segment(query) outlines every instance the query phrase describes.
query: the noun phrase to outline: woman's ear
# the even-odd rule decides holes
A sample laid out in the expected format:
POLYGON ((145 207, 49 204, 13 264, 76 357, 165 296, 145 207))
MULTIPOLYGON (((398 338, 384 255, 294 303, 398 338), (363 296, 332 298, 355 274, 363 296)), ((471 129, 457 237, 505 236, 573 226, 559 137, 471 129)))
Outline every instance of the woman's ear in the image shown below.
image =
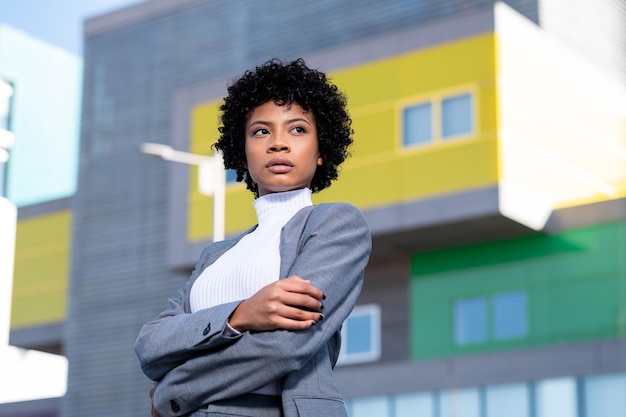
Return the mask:
POLYGON ((323 164, 323 160, 322 157, 318 157, 317 161, 317 165, 320 166, 323 164))

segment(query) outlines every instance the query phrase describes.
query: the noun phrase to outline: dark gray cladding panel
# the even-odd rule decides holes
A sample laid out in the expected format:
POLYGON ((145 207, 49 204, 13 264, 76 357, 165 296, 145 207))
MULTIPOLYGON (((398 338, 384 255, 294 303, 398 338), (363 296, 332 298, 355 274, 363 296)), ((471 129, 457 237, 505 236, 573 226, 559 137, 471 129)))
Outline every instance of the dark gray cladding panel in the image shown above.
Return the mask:
POLYGON ((626 360, 623 354, 626 344, 625 339, 607 339, 573 344, 561 344, 522 350, 511 350, 488 354, 475 354, 437 360, 410 361, 400 357, 394 361, 360 367, 338 367, 335 372, 337 384, 345 397, 354 398, 393 393, 408 393, 497 384, 515 383, 576 375, 599 374, 614 372, 624 372, 626 368, 626 360), (370 378, 373 371, 374 366, 376 378, 370 378))

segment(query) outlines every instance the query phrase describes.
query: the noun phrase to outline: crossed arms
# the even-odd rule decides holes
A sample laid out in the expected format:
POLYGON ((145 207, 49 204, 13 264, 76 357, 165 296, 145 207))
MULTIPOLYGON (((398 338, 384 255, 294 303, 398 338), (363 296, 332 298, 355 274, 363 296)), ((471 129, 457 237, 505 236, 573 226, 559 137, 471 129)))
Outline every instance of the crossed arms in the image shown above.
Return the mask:
POLYGON ((170 308, 142 328, 135 347, 143 371, 149 378, 159 382, 154 392, 154 406, 162 416, 186 414, 212 402, 248 393, 301 368, 336 334, 353 307, 360 292, 364 270, 371 248, 369 229, 361 213, 349 204, 326 204, 313 209, 304 227, 288 223, 283 231, 289 241, 290 235, 300 236, 292 243, 298 247, 293 260, 285 259, 281 244, 282 261, 291 263, 285 280, 270 291, 266 287, 249 299, 220 305, 190 314, 184 307, 192 282, 180 291, 180 298, 170 301, 170 308), (244 332, 232 336, 224 330, 230 318, 232 326, 244 332), (172 414, 169 405, 173 399, 181 406, 180 413, 172 414), (323 293, 323 320, 319 321, 318 310, 323 293), (293 310, 293 303, 313 311, 293 310))

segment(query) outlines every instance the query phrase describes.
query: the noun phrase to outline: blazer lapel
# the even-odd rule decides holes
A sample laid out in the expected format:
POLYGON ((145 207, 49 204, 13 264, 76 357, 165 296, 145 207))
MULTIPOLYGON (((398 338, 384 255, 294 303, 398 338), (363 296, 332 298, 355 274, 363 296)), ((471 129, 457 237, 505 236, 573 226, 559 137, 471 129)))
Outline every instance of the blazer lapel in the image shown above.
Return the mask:
POLYGON ((312 205, 303 208, 294 215, 281 230, 280 251, 281 260, 280 273, 280 279, 287 278, 289 272, 294 263, 297 256, 300 251, 302 243, 301 239, 309 217, 316 206, 312 205))

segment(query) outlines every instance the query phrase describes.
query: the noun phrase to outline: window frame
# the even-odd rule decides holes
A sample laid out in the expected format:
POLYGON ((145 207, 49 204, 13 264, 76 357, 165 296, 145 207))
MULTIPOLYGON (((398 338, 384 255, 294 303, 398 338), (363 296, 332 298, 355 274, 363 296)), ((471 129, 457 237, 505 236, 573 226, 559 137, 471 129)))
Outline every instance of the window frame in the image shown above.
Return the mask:
POLYGON ((491 315, 489 299, 486 297, 479 296, 477 297, 468 297, 455 300, 454 305, 454 341, 456 345, 461 346, 478 345, 486 343, 490 340, 491 333, 490 320, 491 315), (463 315, 464 320, 460 320, 463 308, 466 313, 475 313, 478 311, 474 309, 478 304, 485 310, 482 311, 484 321, 480 332, 482 337, 478 339, 474 338, 478 331, 465 330, 465 324, 469 322, 473 322, 476 317, 472 314, 468 317, 463 315), (471 311, 466 308, 471 307, 471 311))
POLYGON ((474 86, 466 86, 448 90, 442 92, 419 96, 401 103, 399 110, 400 145, 402 149, 409 150, 426 148, 439 145, 454 143, 460 140, 472 138, 477 135, 479 124, 477 103, 478 105, 478 89, 474 86), (446 100, 464 96, 469 96, 470 107, 469 112, 470 131, 469 132, 446 136, 443 135, 443 102, 446 100), (431 140, 411 143, 407 143, 407 112, 416 107, 422 106, 429 103, 431 109, 430 132, 431 140))
POLYGON ((491 326, 491 336, 494 341, 506 341, 522 339, 528 335, 529 331, 528 308, 528 295, 526 291, 515 290, 517 291, 512 291, 500 292, 491 296, 490 301, 491 318, 490 322, 491 326), (522 296, 521 299, 524 310, 516 311, 516 314, 523 314, 523 333, 510 335, 505 333, 504 335, 501 333, 498 324, 498 319, 504 317, 508 317, 507 324, 510 325, 512 319, 516 319, 510 317, 510 310, 501 311, 502 315, 498 314, 497 301, 502 301, 506 298, 510 298, 512 296, 522 296))
POLYGON ((439 120, 440 138, 444 141, 451 141, 470 136, 474 134, 476 130, 475 125, 476 123, 474 113, 476 108, 474 95, 472 91, 462 92, 441 96, 439 102, 439 120), (444 101, 456 99, 467 96, 469 99, 469 132, 464 132, 447 135, 444 134, 444 101))
POLYGON ((435 115, 436 109, 432 100, 425 100, 403 107, 402 112, 402 143, 403 147, 408 149, 411 148, 426 146, 431 144, 435 141, 436 133, 436 119, 435 115), (419 140, 415 142, 407 143, 407 126, 408 122, 407 113, 415 109, 424 106, 429 106, 430 117, 429 136, 427 140, 419 140))
POLYGON ((379 305, 375 304, 368 304, 366 305, 355 306, 353 310, 343 324, 341 331, 342 342, 337 362, 337 366, 378 361, 381 356, 381 310, 379 305), (370 316, 370 351, 349 354, 347 351, 349 345, 348 332, 350 325, 349 320, 359 316, 370 316))
POLYGON ((531 327, 529 309, 529 294, 527 290, 523 289, 516 289, 496 292, 486 295, 471 295, 455 298, 452 303, 452 315, 451 338, 453 345, 462 348, 469 348, 477 346, 483 346, 487 344, 496 344, 509 343, 525 339, 529 337, 531 332, 531 327), (495 300, 501 297, 513 295, 514 294, 519 294, 523 295, 523 311, 519 312, 524 315, 524 334, 507 337, 503 337, 496 333, 496 315, 495 300), (460 342, 458 337, 459 333, 459 321, 457 317, 457 312, 459 304, 465 301, 472 301, 475 300, 484 300, 485 304, 485 319, 487 321, 483 324, 486 330, 486 336, 484 340, 478 341, 460 342))

